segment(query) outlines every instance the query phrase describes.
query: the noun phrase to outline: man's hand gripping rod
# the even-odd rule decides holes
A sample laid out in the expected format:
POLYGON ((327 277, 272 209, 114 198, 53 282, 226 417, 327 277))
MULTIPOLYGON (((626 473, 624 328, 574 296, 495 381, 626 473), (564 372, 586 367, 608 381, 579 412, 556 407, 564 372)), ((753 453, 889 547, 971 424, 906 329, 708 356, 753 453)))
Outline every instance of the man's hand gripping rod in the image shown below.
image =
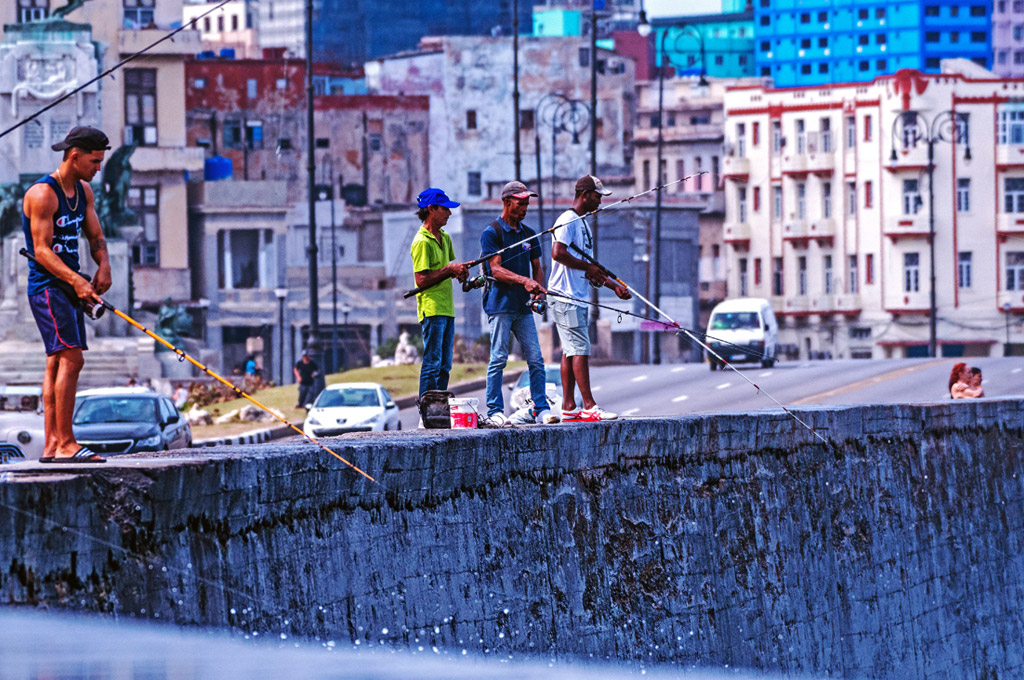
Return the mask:
MULTIPOLYGON (((284 418, 278 415, 268 407, 234 385, 163 338, 146 328, 138 322, 108 302, 101 300, 102 307, 110 311, 177 354, 181 361, 187 360, 206 374, 227 386, 238 396, 248 400, 294 430, 306 440, 316 445, 371 481, 376 482, 374 478, 346 459, 325 446, 316 439, 307 435, 299 428, 284 418)), ((79 305, 86 304, 74 292, 73 287, 57 278, 59 288, 67 294, 72 301, 79 305)), ((46 271, 42 264, 24 248, 19 252, 39 268, 46 271)), ((96 314, 93 318, 99 318, 100 314, 96 314)))
MULTIPOLYGON (((663 190, 670 186, 708 173, 704 170, 633 195, 620 200, 598 208, 583 215, 579 215, 562 225, 556 225, 537 233, 522 240, 504 247, 490 254, 467 263, 468 268, 479 265, 504 252, 520 246, 524 243, 550 233, 560 227, 610 209, 619 205, 631 202, 644 195, 663 190)), ((409 298, 430 288, 421 286, 403 293, 403 298, 409 298)))

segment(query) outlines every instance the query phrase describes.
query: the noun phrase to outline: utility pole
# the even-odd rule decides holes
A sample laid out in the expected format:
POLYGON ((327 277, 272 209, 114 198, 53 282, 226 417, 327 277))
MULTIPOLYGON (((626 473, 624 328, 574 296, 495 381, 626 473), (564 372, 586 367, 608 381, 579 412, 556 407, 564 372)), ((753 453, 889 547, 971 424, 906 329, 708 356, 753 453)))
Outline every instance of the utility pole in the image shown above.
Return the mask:
POLYGON ((513 0, 513 19, 512 23, 513 41, 513 53, 514 87, 513 91, 514 117, 514 149, 515 179, 521 182, 521 163, 520 130, 520 98, 518 64, 518 23, 519 19, 518 6, 518 0, 513 0))
POLYGON ((313 0, 305 0, 305 29, 307 116, 307 160, 308 216, 309 242, 307 249, 309 282, 309 318, 310 324, 307 345, 312 359, 323 369, 323 359, 321 351, 318 300, 318 254, 316 220, 315 144, 314 135, 313 43, 313 0))

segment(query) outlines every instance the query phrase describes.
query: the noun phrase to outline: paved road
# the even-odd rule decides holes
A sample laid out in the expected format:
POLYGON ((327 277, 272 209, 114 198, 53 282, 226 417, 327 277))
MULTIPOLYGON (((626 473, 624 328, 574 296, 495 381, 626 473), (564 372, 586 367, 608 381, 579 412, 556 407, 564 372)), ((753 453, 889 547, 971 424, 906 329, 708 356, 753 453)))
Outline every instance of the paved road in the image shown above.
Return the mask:
MULTIPOLYGON (((660 416, 700 413, 747 411, 776 407, 769 395, 787 406, 868 403, 931 402, 949 398, 946 386, 951 367, 959 359, 909 359, 905 360, 841 360, 780 363, 771 369, 744 366, 737 372, 728 370, 711 372, 706 364, 680 364, 660 366, 636 365, 597 367, 592 372, 596 400, 606 409, 633 416, 660 416), (762 388, 760 394, 751 382, 762 388)), ((986 397, 1024 395, 1024 358, 981 358, 966 361, 983 369, 986 397)), ((417 412, 413 408, 402 410, 403 429, 417 427, 417 412)), ((481 412, 485 410, 483 391, 463 395, 479 398, 481 412)), ((505 389, 506 412, 509 391, 505 389)))

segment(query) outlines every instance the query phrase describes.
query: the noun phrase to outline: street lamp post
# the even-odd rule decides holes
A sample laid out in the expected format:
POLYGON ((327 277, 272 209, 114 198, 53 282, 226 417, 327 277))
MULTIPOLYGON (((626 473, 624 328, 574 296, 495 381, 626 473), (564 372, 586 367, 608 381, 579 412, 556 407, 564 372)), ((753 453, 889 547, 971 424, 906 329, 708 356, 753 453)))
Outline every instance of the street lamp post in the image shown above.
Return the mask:
POLYGON ((330 201, 331 239, 332 293, 331 368, 332 372, 336 372, 338 364, 337 345, 338 341, 337 330, 337 309, 338 305, 337 266, 336 224, 335 209, 335 193, 333 163, 333 159, 329 154, 325 154, 322 163, 325 167, 325 173, 327 177, 327 182, 321 186, 320 196, 330 201))
POLYGON ((285 337, 284 328, 285 300, 288 290, 285 288, 276 288, 274 292, 278 302, 279 351, 278 352, 279 374, 279 385, 284 385, 284 369, 285 337))
MULTIPOLYGON (((687 37, 694 38, 698 41, 701 64, 700 68, 699 85, 705 88, 708 84, 706 74, 705 45, 703 36, 698 28, 688 23, 665 27, 658 38, 655 62, 658 74, 658 103, 655 177, 655 186, 661 186, 666 181, 662 171, 664 148, 664 85, 665 61, 672 65, 671 54, 678 54, 682 51, 676 46, 680 40, 687 37), (666 51, 666 41, 672 36, 671 50, 666 51)), ((655 193, 655 214, 653 268, 654 291, 653 291, 654 306, 661 307, 661 259, 660 255, 661 237, 662 191, 658 189, 655 193)), ((651 357, 654 364, 661 364, 660 336, 652 330, 652 342, 653 346, 651 357)), ((640 35, 646 37, 650 35, 651 27, 647 20, 646 13, 642 11, 638 28, 640 35)))
POLYGON ((1005 315, 1006 343, 1004 350, 1004 356, 1009 356, 1010 348, 1010 316, 1012 308, 1011 302, 1007 301, 1002 305, 1002 309, 1005 315))
MULTIPOLYGON (((348 330, 348 323, 349 315, 353 308, 347 303, 342 304, 343 322, 343 328, 345 332, 343 335, 343 342, 348 330)), ((346 349, 343 359, 346 371, 348 368, 348 353, 346 349)))
POLYGON ((919 111, 909 110, 900 113, 894 121, 891 133, 892 145, 890 160, 893 164, 898 161, 897 146, 901 147, 905 152, 920 142, 927 144, 927 167, 929 202, 929 280, 930 284, 929 297, 929 356, 933 358, 937 357, 937 301, 936 297, 934 180, 935 162, 934 158, 935 144, 940 141, 947 142, 954 146, 961 142, 965 144, 964 160, 968 162, 971 158, 967 129, 967 118, 964 114, 948 110, 936 113, 930 121, 919 111))

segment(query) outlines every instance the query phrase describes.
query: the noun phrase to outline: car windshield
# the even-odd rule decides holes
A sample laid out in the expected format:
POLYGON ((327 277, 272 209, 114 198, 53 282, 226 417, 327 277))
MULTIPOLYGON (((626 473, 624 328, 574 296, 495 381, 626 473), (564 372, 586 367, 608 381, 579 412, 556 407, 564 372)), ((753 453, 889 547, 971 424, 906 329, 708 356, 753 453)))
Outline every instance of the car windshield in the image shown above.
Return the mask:
POLYGON ((346 388, 342 389, 329 389, 322 392, 314 406, 318 408, 345 407, 365 407, 380 406, 378 391, 372 388, 346 388))
POLYGON ((711 323, 711 330, 756 329, 760 326, 759 318, 757 312, 721 312, 714 314, 711 323))
POLYGON ((158 415, 157 400, 150 397, 133 397, 105 396, 79 399, 73 421, 76 425, 105 423, 132 422, 155 423, 159 421, 158 415))

